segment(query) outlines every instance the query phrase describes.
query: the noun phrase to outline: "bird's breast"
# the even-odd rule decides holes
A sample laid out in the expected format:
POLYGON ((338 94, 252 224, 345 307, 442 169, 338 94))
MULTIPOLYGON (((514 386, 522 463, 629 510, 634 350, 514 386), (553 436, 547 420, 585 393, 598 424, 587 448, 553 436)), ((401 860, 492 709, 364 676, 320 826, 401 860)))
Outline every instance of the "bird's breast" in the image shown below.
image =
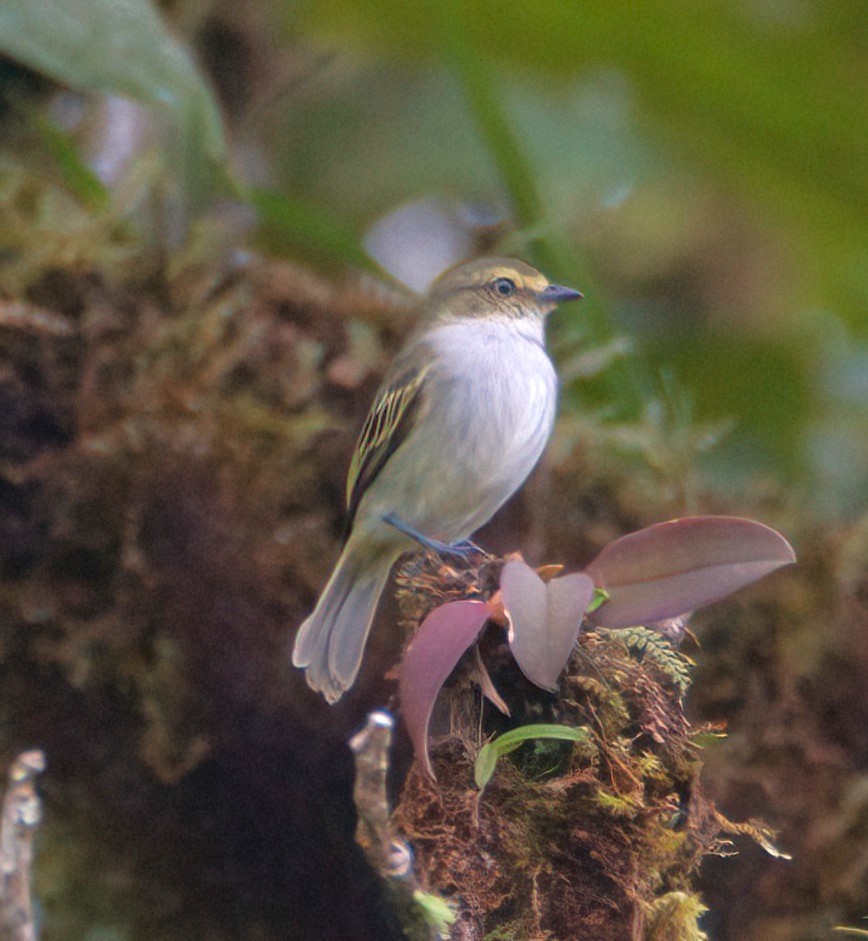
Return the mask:
POLYGON ((554 421, 557 383, 554 369, 542 345, 542 326, 472 322, 444 325, 427 336, 431 357, 424 387, 424 402, 411 432, 389 460, 361 503, 355 526, 368 524, 381 530, 383 514, 392 513, 428 536, 448 541, 465 538, 486 522, 522 483, 542 455, 554 421))
POLYGON ((459 445, 470 460, 476 460, 484 471, 497 475, 512 476, 529 463, 526 474, 539 457, 551 430, 556 406, 556 375, 543 346, 541 324, 520 325, 507 321, 494 323, 478 322, 448 325, 437 338, 437 376, 432 391, 434 397, 442 396, 441 401, 431 401, 432 412, 439 411, 450 425, 463 430, 459 445))

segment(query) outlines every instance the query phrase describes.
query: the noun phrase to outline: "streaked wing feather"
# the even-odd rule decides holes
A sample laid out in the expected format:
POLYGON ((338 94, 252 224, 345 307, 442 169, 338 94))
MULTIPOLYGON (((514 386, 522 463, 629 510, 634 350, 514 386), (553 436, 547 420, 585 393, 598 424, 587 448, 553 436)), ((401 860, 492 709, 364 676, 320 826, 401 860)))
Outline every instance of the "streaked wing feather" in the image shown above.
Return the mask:
POLYGON ((407 436, 418 414, 425 377, 431 367, 427 365, 420 369, 415 368, 401 372, 383 384, 373 404, 360 434, 352 460, 347 481, 347 496, 348 516, 344 536, 348 535, 363 495, 387 461, 407 436))

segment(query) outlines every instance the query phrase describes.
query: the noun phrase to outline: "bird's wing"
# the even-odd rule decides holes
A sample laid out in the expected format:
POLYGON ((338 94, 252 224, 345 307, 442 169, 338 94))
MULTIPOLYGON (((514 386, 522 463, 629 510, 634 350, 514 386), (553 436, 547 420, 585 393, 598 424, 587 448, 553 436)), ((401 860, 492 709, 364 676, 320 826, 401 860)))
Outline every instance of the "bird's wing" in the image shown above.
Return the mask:
POLYGON ((371 407, 357 443, 350 467, 347 483, 347 496, 348 516, 345 531, 348 534, 362 497, 390 457, 406 438, 419 416, 425 380, 430 370, 430 362, 421 367, 414 365, 403 365, 399 358, 385 379, 371 407))

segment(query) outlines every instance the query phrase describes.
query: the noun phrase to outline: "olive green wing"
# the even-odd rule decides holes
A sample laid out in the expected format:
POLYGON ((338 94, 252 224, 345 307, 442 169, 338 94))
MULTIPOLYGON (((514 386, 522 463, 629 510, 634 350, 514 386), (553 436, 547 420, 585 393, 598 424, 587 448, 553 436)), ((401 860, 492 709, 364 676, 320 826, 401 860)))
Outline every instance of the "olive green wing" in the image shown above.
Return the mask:
POLYGON ((348 534, 362 497, 388 460, 406 438, 418 418, 423 401, 425 380, 430 370, 430 364, 420 367, 399 368, 384 381, 369 412, 357 443, 350 467, 347 483, 347 495, 348 517, 344 534, 348 534))

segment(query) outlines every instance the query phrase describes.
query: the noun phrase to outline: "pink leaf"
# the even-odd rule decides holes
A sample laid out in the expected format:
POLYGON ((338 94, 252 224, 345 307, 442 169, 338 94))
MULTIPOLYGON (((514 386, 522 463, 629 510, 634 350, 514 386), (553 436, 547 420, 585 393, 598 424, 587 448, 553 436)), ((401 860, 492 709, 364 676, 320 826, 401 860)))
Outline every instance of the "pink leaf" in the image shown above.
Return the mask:
POLYGON ((417 758, 431 777, 434 776, 427 750, 428 726, 432 710, 439 691, 466 650, 475 642, 491 613, 489 603, 472 600, 460 600, 441 605, 428 614, 406 651, 401 665, 399 686, 401 709, 417 758))
POLYGON ((533 569, 520 560, 512 560, 505 565, 500 580, 503 602, 509 620, 511 649, 518 665, 529 680, 542 688, 553 689, 573 649, 580 629, 582 617, 592 597, 594 586, 590 577, 583 573, 576 573, 544 583, 533 569))
POLYGON ((607 545, 586 569, 596 586, 605 590, 611 597, 590 615, 593 624, 615 628, 645 624, 679 616, 718 600, 780 567, 795 562, 794 550, 783 536, 767 526, 742 518, 706 516, 678 519, 658 524, 620 538, 607 545))

